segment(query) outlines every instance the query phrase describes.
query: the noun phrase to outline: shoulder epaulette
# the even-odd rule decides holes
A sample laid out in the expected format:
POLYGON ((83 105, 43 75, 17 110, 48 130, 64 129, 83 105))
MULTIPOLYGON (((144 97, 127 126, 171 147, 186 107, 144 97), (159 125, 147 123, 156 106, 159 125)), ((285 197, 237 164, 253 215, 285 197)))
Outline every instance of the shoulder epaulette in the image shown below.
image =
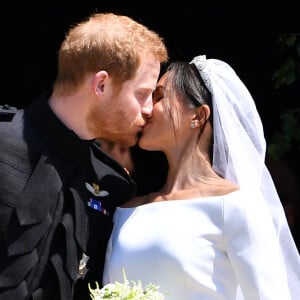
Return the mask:
POLYGON ((9 105, 7 104, 3 105, 0 105, 0 122, 7 122, 11 121, 13 117, 17 111, 17 108, 9 105))

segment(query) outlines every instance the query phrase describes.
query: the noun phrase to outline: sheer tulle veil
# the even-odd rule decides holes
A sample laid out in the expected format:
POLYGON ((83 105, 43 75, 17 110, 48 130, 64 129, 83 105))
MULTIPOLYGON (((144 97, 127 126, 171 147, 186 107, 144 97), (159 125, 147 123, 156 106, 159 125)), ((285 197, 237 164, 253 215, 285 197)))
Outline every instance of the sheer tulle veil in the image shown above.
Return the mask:
MULTIPOLYGON (((300 299, 300 257, 294 241, 291 234, 281 202, 279 198, 271 176, 265 164, 266 143, 262 123, 253 99, 248 90, 232 68, 226 63, 220 60, 214 59, 207 59, 205 55, 201 55, 196 57, 191 61, 197 68, 205 84, 212 95, 214 136, 213 159, 213 167, 215 171, 223 177, 236 183, 242 188, 251 188, 258 189, 262 196, 257 201, 257 209, 268 209, 278 238, 278 248, 282 255, 282 259, 285 267, 287 279, 290 289, 291 299, 300 299)), ((240 294, 238 299, 243 299, 240 294)))

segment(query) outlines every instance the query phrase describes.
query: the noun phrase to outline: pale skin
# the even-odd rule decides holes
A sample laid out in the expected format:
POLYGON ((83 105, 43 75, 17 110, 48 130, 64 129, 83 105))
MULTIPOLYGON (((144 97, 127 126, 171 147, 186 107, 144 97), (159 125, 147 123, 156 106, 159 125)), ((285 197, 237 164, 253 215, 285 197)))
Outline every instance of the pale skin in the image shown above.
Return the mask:
POLYGON ((152 93, 156 86, 160 70, 160 62, 151 55, 143 55, 141 63, 134 77, 130 80, 125 81, 119 91, 116 89, 110 76, 105 70, 100 70, 94 74, 89 74, 81 85, 70 95, 66 97, 57 97, 51 96, 49 102, 50 106, 55 113, 69 129, 74 131, 81 139, 102 139, 121 144, 125 146, 132 146, 136 144, 138 136, 148 120, 151 116, 153 107, 152 93))
POLYGON ((239 189, 239 187, 219 176, 212 168, 209 153, 209 141, 212 135, 212 129, 209 119, 210 109, 207 105, 203 105, 195 109, 190 108, 182 101, 174 96, 171 102, 171 106, 175 106, 178 112, 174 119, 176 135, 174 133, 173 121, 170 118, 164 107, 163 102, 168 100, 164 96, 164 90, 168 90, 168 86, 165 85, 166 75, 165 73, 159 81, 155 92, 153 112, 148 124, 143 128, 142 135, 139 141, 139 146, 144 149, 149 150, 156 150, 164 152, 168 162, 169 168, 166 182, 160 191, 133 199, 125 204, 124 207, 132 207, 148 203, 162 201, 169 201, 179 199, 187 199, 223 195, 230 193, 239 189), (191 122, 195 124, 195 128, 190 127, 191 122))

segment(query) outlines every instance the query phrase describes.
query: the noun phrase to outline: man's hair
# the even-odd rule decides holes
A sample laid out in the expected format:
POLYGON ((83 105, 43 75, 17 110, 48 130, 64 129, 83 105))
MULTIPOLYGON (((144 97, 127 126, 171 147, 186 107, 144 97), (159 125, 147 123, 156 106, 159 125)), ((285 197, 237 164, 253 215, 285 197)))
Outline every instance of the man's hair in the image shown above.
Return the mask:
POLYGON ((70 29, 65 38, 59 50, 58 63, 58 74, 54 86, 56 93, 65 95, 69 93, 80 85, 88 74, 95 73, 101 70, 107 71, 112 78, 115 85, 118 86, 123 82, 132 78, 139 66, 142 56, 149 53, 161 63, 165 63, 168 59, 168 53, 163 40, 157 33, 149 29, 145 26, 126 16, 118 15, 111 13, 98 13, 92 15, 87 19, 77 24, 70 29))

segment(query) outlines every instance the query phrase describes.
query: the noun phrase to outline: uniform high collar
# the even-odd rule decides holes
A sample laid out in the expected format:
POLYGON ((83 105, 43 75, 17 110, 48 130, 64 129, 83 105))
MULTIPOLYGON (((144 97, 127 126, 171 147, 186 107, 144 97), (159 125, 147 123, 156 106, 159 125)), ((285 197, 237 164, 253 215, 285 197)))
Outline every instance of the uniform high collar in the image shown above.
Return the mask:
POLYGON ((25 122, 29 121, 28 122, 31 126, 38 134, 45 143, 49 147, 59 155, 68 160, 76 160, 79 156, 82 159, 83 156, 88 154, 90 146, 95 140, 84 140, 78 137, 73 131, 66 127, 62 121, 58 118, 52 110, 49 105, 48 100, 50 93, 46 93, 41 96, 31 105, 25 110, 25 122))

